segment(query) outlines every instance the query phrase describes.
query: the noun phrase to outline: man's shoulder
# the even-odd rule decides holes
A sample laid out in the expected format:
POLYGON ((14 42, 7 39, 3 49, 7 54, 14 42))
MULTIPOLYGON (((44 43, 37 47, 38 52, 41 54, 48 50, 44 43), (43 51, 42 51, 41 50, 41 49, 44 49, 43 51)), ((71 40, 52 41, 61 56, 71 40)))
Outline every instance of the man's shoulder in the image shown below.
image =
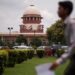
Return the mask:
POLYGON ((75 19, 71 18, 70 18, 67 23, 73 25, 75 25, 75 19))

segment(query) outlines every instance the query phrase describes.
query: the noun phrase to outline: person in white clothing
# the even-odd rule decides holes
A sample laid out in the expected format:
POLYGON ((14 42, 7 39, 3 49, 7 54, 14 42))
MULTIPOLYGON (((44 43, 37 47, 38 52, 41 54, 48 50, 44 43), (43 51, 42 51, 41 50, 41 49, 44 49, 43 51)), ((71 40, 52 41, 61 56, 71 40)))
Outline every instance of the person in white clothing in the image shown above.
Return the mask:
POLYGON ((50 70, 52 70, 57 69, 55 68, 62 64, 69 58, 70 59, 70 63, 66 69, 64 73, 64 75, 75 75, 75 23, 70 17, 71 14, 73 9, 73 3, 70 1, 60 1, 59 4, 58 14, 59 16, 64 22, 63 26, 65 27, 64 31, 64 35, 66 40, 66 42, 68 46, 67 50, 69 51, 67 52, 62 55, 61 56, 61 57, 56 60, 52 65, 50 68, 50 70))

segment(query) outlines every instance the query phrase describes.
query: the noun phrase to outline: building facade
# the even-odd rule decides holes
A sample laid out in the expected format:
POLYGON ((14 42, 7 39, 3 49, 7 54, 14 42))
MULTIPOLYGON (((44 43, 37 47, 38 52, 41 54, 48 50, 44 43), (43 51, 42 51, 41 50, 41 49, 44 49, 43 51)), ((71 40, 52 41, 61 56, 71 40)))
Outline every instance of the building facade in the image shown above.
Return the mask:
POLYGON ((48 43, 47 38, 47 36, 44 32, 44 25, 41 24, 43 17, 42 17, 40 12, 34 5, 30 5, 26 10, 21 18, 22 20, 22 25, 21 23, 19 32, 15 33, 10 32, 12 33, 8 33, 0 34, 0 38, 1 37, 3 41, 8 41, 15 42, 17 36, 21 35, 25 36, 26 40, 27 38, 28 45, 30 45, 31 40, 34 36, 35 37, 39 38, 43 41, 41 42, 47 44, 48 43))

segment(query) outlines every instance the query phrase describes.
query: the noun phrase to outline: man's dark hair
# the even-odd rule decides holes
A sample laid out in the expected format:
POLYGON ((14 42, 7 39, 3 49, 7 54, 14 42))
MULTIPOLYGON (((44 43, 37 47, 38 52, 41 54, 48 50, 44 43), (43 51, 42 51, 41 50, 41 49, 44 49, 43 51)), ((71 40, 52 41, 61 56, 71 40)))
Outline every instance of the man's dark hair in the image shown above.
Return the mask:
POLYGON ((61 6, 65 9, 68 10, 68 14, 69 16, 72 12, 73 8, 73 3, 70 1, 60 1, 59 4, 61 6))

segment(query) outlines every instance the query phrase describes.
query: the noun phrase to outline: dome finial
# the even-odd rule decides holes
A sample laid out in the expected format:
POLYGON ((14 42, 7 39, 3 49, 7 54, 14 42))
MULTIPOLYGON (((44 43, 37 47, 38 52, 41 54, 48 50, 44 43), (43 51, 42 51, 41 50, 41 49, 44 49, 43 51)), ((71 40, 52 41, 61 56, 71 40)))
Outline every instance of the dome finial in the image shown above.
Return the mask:
POLYGON ((29 6, 33 6, 35 5, 31 5, 29 6))

